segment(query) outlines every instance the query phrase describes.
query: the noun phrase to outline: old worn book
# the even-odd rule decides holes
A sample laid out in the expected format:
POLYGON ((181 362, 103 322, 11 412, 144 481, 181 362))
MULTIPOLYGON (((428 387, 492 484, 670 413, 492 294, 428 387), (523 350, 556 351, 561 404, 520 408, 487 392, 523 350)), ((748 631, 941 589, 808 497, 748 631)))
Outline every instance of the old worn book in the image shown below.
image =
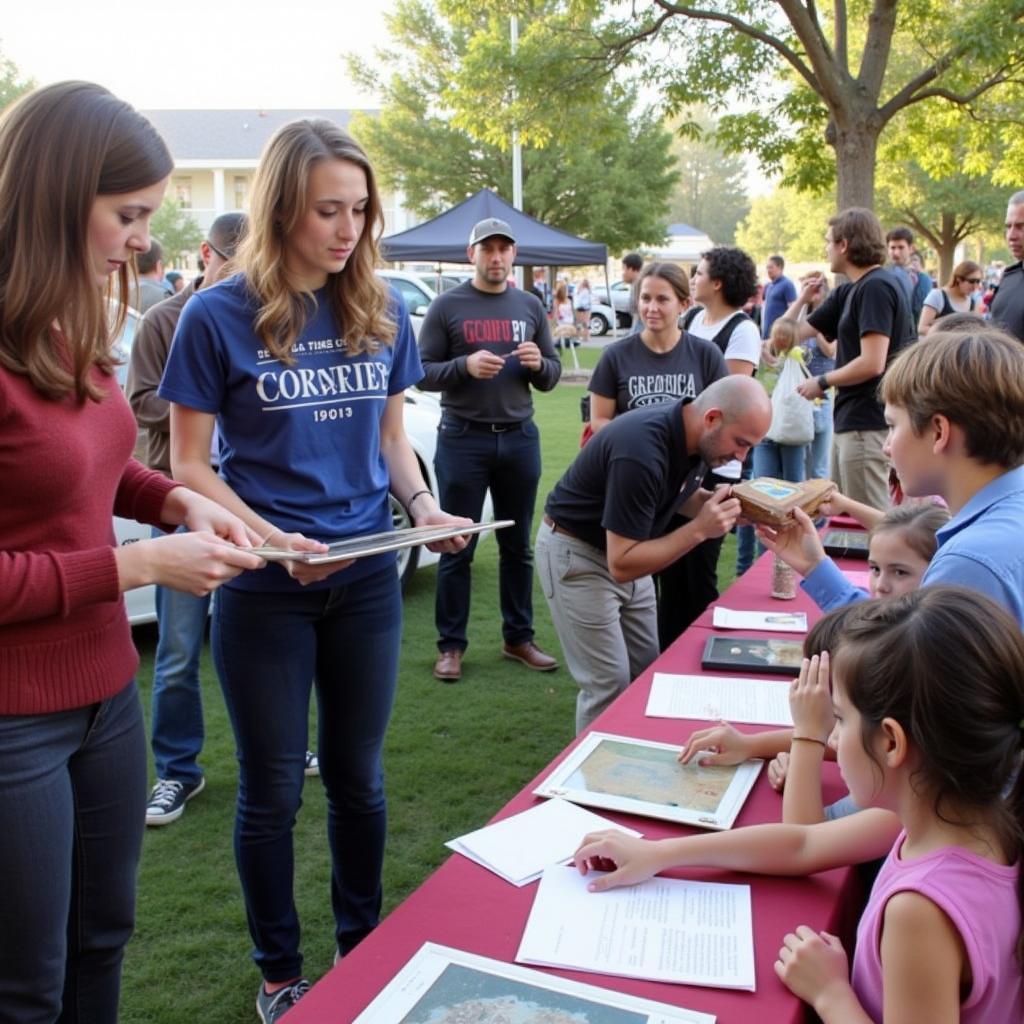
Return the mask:
POLYGON ((831 494, 836 486, 829 480, 812 480, 797 484, 764 476, 732 487, 732 495, 740 500, 743 516, 752 522, 765 524, 774 527, 784 527, 794 524, 793 509, 800 508, 811 517, 831 494))

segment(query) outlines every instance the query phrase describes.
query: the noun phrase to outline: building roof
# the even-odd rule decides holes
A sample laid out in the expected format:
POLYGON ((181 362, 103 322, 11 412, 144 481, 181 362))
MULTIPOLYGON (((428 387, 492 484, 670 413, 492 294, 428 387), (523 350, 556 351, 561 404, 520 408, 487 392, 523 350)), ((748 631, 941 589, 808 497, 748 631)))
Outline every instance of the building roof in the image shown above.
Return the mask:
POLYGON ((205 110, 169 109, 141 111, 155 126, 166 142, 175 160, 257 160, 270 137, 282 125, 301 118, 315 117, 328 119, 346 129, 355 111, 335 109, 297 109, 221 109, 205 110))
POLYGON ((700 229, 684 223, 675 223, 667 226, 666 233, 667 237, 682 237, 699 236, 704 238, 708 237, 705 232, 700 229))

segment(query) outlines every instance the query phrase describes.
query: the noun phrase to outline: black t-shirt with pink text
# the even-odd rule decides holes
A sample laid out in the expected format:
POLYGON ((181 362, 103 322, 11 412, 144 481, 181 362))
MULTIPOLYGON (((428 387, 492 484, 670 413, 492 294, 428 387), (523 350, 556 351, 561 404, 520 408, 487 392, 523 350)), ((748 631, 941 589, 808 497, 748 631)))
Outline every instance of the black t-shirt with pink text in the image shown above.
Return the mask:
POLYGON ((424 375, 418 386, 425 391, 440 391, 442 407, 461 417, 480 423, 520 423, 533 415, 531 386, 545 392, 557 385, 562 365, 554 350, 547 316, 541 303, 534 294, 510 286, 498 294, 481 291, 468 281, 434 298, 427 312, 418 339, 424 375), (471 377, 466 364, 470 355, 483 349, 504 357, 506 363, 496 376, 487 380, 471 377), (515 354, 517 346, 525 341, 533 341, 541 351, 542 365, 536 372, 526 369, 515 354))

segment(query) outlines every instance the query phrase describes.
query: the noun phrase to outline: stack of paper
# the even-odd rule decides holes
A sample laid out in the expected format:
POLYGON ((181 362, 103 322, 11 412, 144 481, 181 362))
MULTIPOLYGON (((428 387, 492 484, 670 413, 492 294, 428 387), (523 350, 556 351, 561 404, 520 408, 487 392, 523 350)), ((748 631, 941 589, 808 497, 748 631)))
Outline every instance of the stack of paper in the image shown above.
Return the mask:
POLYGON ((794 725, 788 700, 789 686, 785 682, 747 678, 720 677, 655 673, 646 708, 646 716, 787 726, 794 725))
POLYGON ((445 845, 495 873, 518 888, 537 879, 549 865, 564 863, 571 858, 587 833, 612 828, 633 836, 642 835, 562 799, 552 799, 518 814, 452 840, 445 845))
POLYGON ((755 977, 750 886, 695 882, 656 877, 638 885, 593 894, 586 888, 597 873, 582 876, 572 868, 550 867, 543 874, 516 960, 524 963, 660 981, 755 991, 755 977))
POLYGON ((713 612, 713 627, 724 629, 751 629, 772 632, 806 632, 808 628, 806 612, 736 611, 716 605, 713 612))

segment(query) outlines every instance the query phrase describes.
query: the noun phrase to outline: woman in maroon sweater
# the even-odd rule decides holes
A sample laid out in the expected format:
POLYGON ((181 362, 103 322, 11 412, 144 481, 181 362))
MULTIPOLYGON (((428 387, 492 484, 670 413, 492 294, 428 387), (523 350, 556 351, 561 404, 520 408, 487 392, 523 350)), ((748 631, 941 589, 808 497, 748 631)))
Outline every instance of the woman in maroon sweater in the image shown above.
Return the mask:
POLYGON ((133 254, 149 250, 148 220, 162 199, 173 161, 148 121, 100 87, 73 81, 38 90, 10 106, 0 118, 0 545, 0 875, 0 1022, 115 1021, 122 951, 133 927, 135 874, 144 827, 145 747, 140 705, 132 677, 137 665, 121 593, 150 582, 203 594, 263 560, 241 549, 253 540, 242 522, 215 503, 130 460, 137 427, 112 371, 110 310, 116 331, 125 318, 124 303, 109 296, 126 295, 133 254), (110 513, 150 523, 187 526, 193 531, 117 548, 110 513))

